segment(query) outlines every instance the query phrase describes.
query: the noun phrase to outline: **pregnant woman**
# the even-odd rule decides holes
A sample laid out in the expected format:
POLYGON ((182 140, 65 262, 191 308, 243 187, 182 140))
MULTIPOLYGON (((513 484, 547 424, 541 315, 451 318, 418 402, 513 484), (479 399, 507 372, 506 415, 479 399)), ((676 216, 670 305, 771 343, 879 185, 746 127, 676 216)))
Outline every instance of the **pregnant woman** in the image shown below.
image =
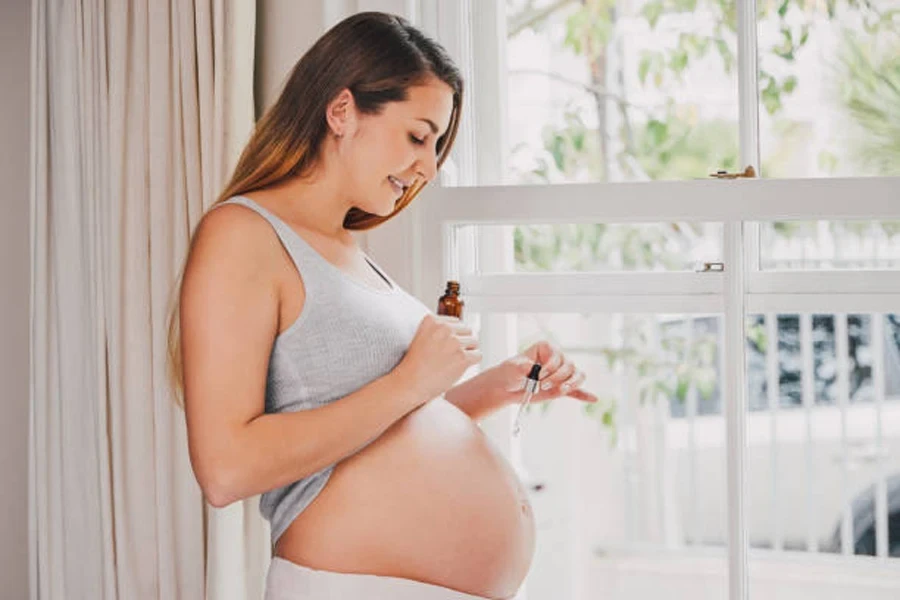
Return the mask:
POLYGON ((271 524, 273 557, 266 583, 267 600, 336 598, 397 599, 512 598, 528 573, 534 545, 534 526, 528 499, 514 472, 477 426, 476 420, 519 399, 531 363, 544 365, 538 402, 565 395, 588 403, 597 399, 581 388, 585 375, 546 341, 455 386, 467 368, 481 361, 476 338, 459 319, 436 316, 401 288, 358 248, 350 232, 373 228, 399 213, 435 175, 450 150, 459 123, 464 84, 444 50, 402 19, 382 13, 361 13, 344 20, 325 34, 297 63, 276 102, 259 121, 224 192, 194 232, 169 330, 171 368, 177 388, 183 395, 192 468, 207 501, 218 507, 261 493, 260 511, 271 524))

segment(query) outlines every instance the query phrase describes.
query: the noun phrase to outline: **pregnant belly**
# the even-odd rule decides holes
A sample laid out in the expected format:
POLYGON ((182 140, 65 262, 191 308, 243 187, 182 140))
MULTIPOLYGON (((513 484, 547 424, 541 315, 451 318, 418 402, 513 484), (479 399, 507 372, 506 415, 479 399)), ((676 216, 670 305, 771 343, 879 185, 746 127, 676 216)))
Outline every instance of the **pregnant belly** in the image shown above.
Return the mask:
POLYGON ((364 449, 338 464, 322 492, 278 540, 275 555, 315 569, 348 573, 364 573, 413 579, 489 598, 508 598, 514 595, 528 571, 534 548, 534 521, 526 493, 512 469, 473 421, 451 404, 440 397, 411 412, 364 449))

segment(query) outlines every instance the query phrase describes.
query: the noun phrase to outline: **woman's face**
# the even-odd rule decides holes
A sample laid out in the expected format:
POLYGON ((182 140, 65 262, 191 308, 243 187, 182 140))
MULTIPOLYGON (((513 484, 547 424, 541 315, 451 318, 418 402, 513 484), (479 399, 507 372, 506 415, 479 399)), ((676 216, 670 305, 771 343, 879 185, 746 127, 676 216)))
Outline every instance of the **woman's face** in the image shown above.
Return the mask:
POLYGON ((354 118, 347 123, 346 135, 339 141, 338 147, 348 192, 354 206, 368 213, 383 216, 390 215, 407 187, 418 180, 432 180, 436 175, 437 141, 448 129, 453 106, 453 91, 446 83, 431 77, 426 83, 408 89, 407 100, 400 102, 390 102, 383 107, 381 113, 376 115, 363 115, 354 109, 354 118))

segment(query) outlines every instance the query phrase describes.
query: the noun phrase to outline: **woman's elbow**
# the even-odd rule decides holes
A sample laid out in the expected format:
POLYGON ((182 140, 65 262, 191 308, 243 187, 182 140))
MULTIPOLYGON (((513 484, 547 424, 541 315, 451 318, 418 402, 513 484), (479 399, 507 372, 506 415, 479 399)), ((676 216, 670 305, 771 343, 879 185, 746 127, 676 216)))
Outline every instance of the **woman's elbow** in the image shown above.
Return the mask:
POLYGON ((216 508, 223 508, 241 499, 239 489, 239 478, 236 473, 236 468, 224 461, 217 464, 210 464, 203 467, 198 466, 194 469, 196 479, 206 502, 216 508))
POLYGON ((201 489, 206 502, 210 505, 216 508, 223 508, 233 503, 237 498, 227 487, 220 484, 213 484, 209 483, 206 485, 201 485, 201 489))

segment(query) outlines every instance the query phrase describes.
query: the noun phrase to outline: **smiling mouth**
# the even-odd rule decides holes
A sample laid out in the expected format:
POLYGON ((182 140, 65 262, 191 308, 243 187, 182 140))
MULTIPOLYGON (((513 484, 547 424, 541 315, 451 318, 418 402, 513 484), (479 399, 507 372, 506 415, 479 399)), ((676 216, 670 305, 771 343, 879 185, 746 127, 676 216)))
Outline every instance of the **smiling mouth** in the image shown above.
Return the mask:
POLYGON ((389 176, 387 177, 395 191, 399 194, 403 194, 408 189, 409 185, 396 178, 397 177, 389 176))

